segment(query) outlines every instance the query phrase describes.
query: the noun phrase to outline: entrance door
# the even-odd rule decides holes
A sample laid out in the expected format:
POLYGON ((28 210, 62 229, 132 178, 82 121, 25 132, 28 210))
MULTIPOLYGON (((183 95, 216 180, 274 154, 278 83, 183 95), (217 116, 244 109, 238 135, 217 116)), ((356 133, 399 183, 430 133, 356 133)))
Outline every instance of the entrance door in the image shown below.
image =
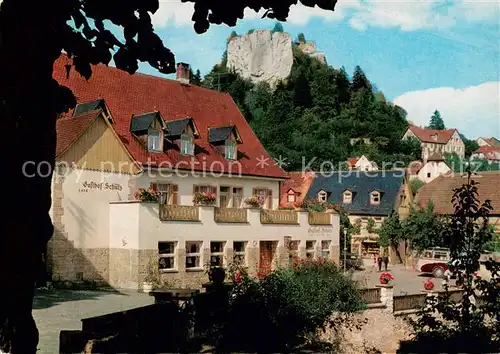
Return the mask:
POLYGON ((272 262, 274 257, 275 251, 274 242, 272 241, 261 241, 260 244, 260 253, 259 270, 263 275, 268 273, 271 272, 272 268, 272 262))

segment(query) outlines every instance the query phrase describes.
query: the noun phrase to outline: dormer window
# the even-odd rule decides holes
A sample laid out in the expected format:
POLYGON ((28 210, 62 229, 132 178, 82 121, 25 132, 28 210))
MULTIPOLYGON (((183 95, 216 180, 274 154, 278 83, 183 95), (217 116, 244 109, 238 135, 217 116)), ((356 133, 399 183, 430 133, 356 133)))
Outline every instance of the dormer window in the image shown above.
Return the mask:
POLYGON ((348 204, 352 203, 352 192, 347 190, 343 192, 343 203, 348 204))
POLYGON ((380 204, 380 192, 376 191, 374 191, 371 193, 371 197, 370 200, 371 204, 380 204))
POLYGON ((148 133, 148 151, 151 152, 161 152, 162 150, 162 142, 163 138, 161 132, 157 130, 149 130, 148 133))
POLYGON ((327 201, 327 192, 326 192, 322 190, 318 192, 318 201, 323 203, 327 201))
POLYGON ((181 137, 181 145, 180 150, 181 148, 181 154, 186 155, 194 155, 194 147, 193 136, 190 134, 182 134, 181 137))
POLYGON ((287 201, 291 203, 294 203, 296 200, 296 195, 294 191, 293 190, 289 190, 287 196, 287 201))
POLYGON ((237 142, 229 138, 225 140, 225 155, 226 159, 235 160, 237 155, 237 142))

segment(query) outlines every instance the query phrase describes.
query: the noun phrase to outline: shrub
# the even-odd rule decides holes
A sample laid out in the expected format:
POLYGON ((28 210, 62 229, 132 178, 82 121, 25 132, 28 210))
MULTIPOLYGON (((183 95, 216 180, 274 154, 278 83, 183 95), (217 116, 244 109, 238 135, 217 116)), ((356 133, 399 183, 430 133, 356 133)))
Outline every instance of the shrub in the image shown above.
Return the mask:
POLYGON ((196 193, 193 199, 193 203, 196 204, 211 205, 215 203, 216 199, 216 195, 213 193, 201 192, 203 193, 196 193))
POLYGON ((278 269, 264 276, 260 280, 250 277, 244 268, 233 268, 229 272, 234 284, 229 296, 229 303, 227 313, 218 315, 222 322, 211 327, 218 329, 211 336, 218 351, 227 352, 241 351, 246 352, 287 352, 304 343, 306 336, 310 335, 326 325, 331 325, 330 320, 333 313, 338 312, 350 314, 363 308, 364 304, 354 282, 347 278, 335 264, 324 259, 314 261, 301 260, 292 267, 278 269))
POLYGON ((146 189, 144 188, 139 188, 137 192, 135 194, 135 198, 143 202, 158 202, 159 196, 159 192, 151 188, 146 189))

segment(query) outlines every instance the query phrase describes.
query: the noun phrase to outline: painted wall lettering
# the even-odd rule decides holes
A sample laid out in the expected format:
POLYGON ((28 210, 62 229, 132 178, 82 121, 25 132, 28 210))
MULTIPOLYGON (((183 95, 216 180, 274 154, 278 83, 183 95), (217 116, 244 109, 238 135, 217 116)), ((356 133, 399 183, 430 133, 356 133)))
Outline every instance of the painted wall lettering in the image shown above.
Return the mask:
POLYGON ((90 190, 99 190, 97 191, 111 190, 122 191, 123 189, 122 185, 115 183, 100 182, 100 183, 92 181, 84 181, 81 186, 82 187, 77 190, 80 192, 87 192, 90 190))

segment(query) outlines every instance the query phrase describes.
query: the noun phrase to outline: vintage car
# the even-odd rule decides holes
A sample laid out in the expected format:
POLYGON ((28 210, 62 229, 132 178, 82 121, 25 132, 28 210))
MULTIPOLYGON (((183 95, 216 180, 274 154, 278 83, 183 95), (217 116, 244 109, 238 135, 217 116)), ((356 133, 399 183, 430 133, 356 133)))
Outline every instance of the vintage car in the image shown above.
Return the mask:
POLYGON ((439 278, 443 278, 446 270, 448 269, 449 263, 451 261, 450 252, 449 248, 436 247, 430 249, 424 250, 417 260, 416 270, 421 273, 425 273, 428 274, 432 273, 434 277, 439 278))

